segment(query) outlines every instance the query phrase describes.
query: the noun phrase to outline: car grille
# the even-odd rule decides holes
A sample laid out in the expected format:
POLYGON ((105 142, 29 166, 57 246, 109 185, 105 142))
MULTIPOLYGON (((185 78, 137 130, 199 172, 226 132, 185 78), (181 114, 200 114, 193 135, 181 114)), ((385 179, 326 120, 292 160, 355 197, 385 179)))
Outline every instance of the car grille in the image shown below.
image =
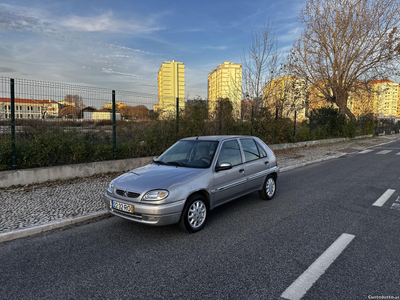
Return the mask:
POLYGON ((115 192, 120 196, 131 198, 138 198, 140 195, 141 194, 129 191, 122 190, 117 188, 115 192))

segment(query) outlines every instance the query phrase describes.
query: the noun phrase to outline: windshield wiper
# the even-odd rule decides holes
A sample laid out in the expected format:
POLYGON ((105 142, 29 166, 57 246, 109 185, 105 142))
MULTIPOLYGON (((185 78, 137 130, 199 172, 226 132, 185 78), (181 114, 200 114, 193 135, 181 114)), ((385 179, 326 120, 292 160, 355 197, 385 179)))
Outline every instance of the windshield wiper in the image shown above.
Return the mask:
POLYGON ((153 160, 153 163, 164 165, 168 164, 164 162, 159 160, 153 160))
POLYGON ((186 167, 190 167, 189 165, 178 161, 173 161, 165 163, 168 165, 181 166, 186 167))

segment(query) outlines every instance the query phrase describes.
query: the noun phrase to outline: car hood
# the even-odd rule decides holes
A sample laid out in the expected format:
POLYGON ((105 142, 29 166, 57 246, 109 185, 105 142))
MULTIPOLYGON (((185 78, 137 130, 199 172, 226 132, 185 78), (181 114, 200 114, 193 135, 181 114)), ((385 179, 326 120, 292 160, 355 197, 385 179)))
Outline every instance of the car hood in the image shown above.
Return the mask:
POLYGON ((194 177, 207 171, 207 169, 202 169, 182 167, 158 165, 159 164, 150 164, 143 167, 135 169, 118 177, 114 180, 114 184, 117 189, 129 190, 130 191, 140 193, 153 189, 166 189, 175 184, 182 183, 194 177))

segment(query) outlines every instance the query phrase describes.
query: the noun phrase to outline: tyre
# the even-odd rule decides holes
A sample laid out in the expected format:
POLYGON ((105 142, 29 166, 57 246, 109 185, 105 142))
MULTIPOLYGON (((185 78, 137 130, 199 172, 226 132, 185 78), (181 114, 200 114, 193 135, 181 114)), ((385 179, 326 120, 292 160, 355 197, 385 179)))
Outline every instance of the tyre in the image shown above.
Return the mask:
POLYGON ((196 194, 191 196, 190 196, 186 202, 185 206, 183 210, 179 225, 182 229, 190 233, 194 233, 199 231, 204 228, 207 220, 209 210, 206 202, 203 196, 196 194))
POLYGON ((259 193, 260 198, 266 200, 272 200, 275 195, 277 186, 275 177, 272 175, 268 175, 265 180, 263 187, 263 188, 259 193))

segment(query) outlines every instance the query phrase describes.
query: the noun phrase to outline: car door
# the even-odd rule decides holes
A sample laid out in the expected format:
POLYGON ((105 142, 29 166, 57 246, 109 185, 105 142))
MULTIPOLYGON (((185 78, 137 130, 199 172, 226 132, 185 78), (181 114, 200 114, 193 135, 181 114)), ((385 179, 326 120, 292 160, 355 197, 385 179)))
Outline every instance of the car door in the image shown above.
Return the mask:
POLYGON ((249 192, 261 189, 266 175, 267 175, 269 167, 269 163, 266 151, 259 146, 255 140, 251 138, 241 138, 240 141, 243 151, 245 160, 244 164, 247 183, 246 184, 246 191, 249 192))
POLYGON ((232 169, 217 171, 214 172, 214 205, 218 205, 238 197, 245 194, 246 181, 241 152, 238 141, 236 139, 223 142, 217 160, 216 167, 223 163, 229 163, 232 165, 232 169))

